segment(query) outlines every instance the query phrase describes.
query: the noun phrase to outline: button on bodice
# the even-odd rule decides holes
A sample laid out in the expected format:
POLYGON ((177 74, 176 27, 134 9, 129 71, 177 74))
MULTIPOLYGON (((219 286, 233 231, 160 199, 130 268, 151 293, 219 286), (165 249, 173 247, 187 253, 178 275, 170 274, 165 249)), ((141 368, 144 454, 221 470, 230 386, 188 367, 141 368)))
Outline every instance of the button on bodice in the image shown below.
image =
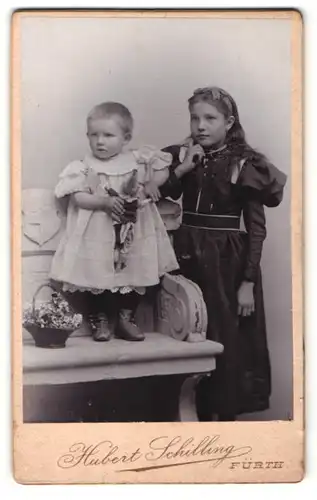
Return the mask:
POLYGON ((209 214, 207 213, 229 215, 240 215, 242 207, 241 192, 238 185, 231 183, 231 166, 230 159, 223 156, 218 157, 208 157, 186 176, 183 181, 184 188, 183 193, 183 207, 185 211, 195 212, 209 214))

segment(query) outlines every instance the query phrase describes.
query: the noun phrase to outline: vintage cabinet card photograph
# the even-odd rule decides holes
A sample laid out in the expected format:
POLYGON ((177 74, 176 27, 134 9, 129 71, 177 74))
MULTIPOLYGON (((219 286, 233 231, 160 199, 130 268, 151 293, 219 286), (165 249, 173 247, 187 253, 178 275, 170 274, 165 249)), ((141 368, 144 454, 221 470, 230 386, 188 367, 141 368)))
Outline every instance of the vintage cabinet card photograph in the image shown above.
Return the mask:
POLYGON ((148 483, 277 483, 301 481, 304 474, 302 246, 302 18, 296 10, 44 10, 14 11, 11 26, 11 112, 12 244, 14 477, 21 484, 148 483))

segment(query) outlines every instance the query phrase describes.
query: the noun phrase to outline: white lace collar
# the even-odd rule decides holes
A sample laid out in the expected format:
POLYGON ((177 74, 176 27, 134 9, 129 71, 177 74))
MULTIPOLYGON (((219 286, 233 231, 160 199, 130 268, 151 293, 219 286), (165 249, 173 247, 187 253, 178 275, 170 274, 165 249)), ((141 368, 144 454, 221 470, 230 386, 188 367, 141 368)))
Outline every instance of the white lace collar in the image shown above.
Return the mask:
POLYGON ((132 150, 121 153, 105 161, 100 160, 96 158, 90 153, 86 155, 84 161, 85 165, 91 168, 95 171, 100 174, 105 174, 111 176, 116 176, 125 174, 130 172, 137 167, 136 159, 132 150))

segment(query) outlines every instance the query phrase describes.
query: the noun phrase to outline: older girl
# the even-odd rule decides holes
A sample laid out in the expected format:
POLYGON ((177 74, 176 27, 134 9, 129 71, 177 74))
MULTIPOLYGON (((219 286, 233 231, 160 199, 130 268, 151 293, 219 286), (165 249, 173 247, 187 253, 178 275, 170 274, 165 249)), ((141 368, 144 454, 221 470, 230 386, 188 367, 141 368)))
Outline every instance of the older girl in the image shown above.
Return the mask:
POLYGON ((215 412, 220 420, 233 420, 241 413, 268 409, 271 387, 270 366, 266 332, 260 265, 263 242, 266 236, 266 230, 264 206, 275 207, 281 202, 286 176, 276 168, 261 154, 247 144, 235 101, 226 91, 215 87, 197 89, 189 100, 190 125, 191 135, 184 143, 167 147, 164 151, 172 154, 173 160, 168 180, 160 188, 148 182, 145 190, 154 200, 168 196, 178 200, 182 194, 183 206, 182 225, 173 238, 182 274, 196 282, 202 289, 208 312, 208 338, 224 344, 224 354, 218 358, 216 372, 200 386, 198 394, 201 419, 210 420, 215 412), (240 230, 240 218, 242 214, 246 231, 240 230))

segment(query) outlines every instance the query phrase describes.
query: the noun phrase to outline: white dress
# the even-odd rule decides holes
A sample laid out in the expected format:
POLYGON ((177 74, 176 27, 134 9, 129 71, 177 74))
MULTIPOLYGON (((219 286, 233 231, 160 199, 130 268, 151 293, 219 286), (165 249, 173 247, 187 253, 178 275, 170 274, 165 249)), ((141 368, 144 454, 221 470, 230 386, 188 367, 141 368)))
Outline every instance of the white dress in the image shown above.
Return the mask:
MULTIPOLYGON (((115 232, 112 218, 104 211, 95 211, 78 208, 70 196, 68 204, 66 229, 54 256, 50 274, 51 278, 64 284, 64 288, 73 291, 78 290, 99 293, 104 290, 135 289, 156 285, 164 274, 179 268, 175 254, 162 219, 155 204, 150 202, 138 209, 132 244, 129 250, 126 267, 118 272, 115 268, 114 262, 115 232)), ((61 174, 55 192, 56 198, 63 198, 75 192, 96 192, 97 185, 92 186, 96 177, 103 188, 111 188, 121 194, 123 186, 132 174, 133 170, 137 170, 137 181, 143 183, 148 173, 148 169, 159 170, 168 168, 171 161, 171 155, 146 147, 139 150, 126 152, 106 161, 99 160, 88 154, 83 161, 75 161, 69 164, 61 174)), ((142 195, 141 184, 139 190, 142 195)))

